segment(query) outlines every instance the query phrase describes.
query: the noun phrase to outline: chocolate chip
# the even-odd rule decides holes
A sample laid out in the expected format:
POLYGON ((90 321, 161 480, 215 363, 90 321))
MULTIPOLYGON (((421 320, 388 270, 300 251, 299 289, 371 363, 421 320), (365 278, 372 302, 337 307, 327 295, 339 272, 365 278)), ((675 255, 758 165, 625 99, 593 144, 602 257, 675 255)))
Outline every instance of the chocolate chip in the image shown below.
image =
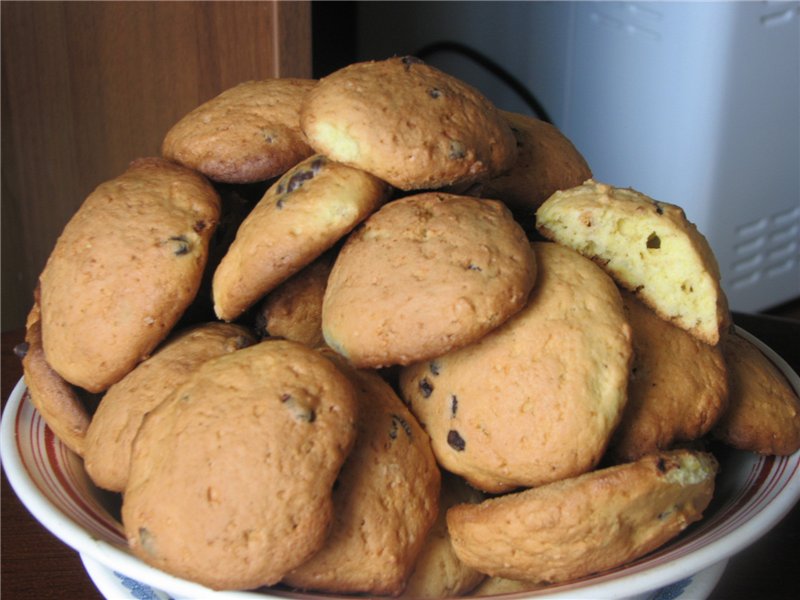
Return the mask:
POLYGON ((173 255, 178 256, 184 255, 189 253, 191 247, 189 241, 182 235, 178 236, 169 237, 169 241, 173 243, 173 255))
POLYGON ((664 214, 664 211, 661 205, 661 204, 656 201, 655 204, 656 206, 656 210, 657 214, 662 215, 664 214))
POLYGON ((456 430, 449 430, 447 437, 447 444, 455 450, 460 452, 465 450, 465 440, 461 436, 456 430))
POLYGON ((469 263, 467 267, 468 270, 478 271, 478 272, 482 271, 481 267, 473 263, 469 263))
POLYGON ((284 393, 281 397, 281 402, 290 409, 297 420, 312 423, 316 420, 316 415, 314 410, 304 405, 288 393, 284 393))
POLYGON ((14 346, 13 351, 16 356, 21 359, 25 358, 29 350, 29 346, 28 342, 23 342, 14 346))
POLYGON ((458 407, 458 401, 457 397, 454 393, 450 398, 451 402, 451 418, 454 418, 456 416, 458 407))
POLYGON ((290 193, 301 187, 307 181, 313 178, 316 173, 313 168, 309 170, 302 170, 292 175, 287 184, 287 193, 290 193))
POLYGON ((427 378, 423 377, 419 383, 419 388, 421 393, 424 398, 429 398, 433 391, 433 386, 427 378))
POLYGON ((431 373, 435 376, 438 376, 440 373, 440 364, 434 361, 429 362, 429 369, 431 373))
POLYGON ((646 245, 648 249, 659 249, 661 245, 661 241, 659 236, 653 231, 647 238, 646 245))
POLYGON ((442 94, 440 90, 436 88, 432 88, 428 90, 428 94, 431 98, 436 99, 440 98, 442 94))
POLYGON ((411 428, 409 424, 405 419, 398 415, 392 413, 391 418, 391 428, 389 433, 389 437, 394 440, 397 436, 398 428, 402 428, 406 434, 410 439, 412 436, 412 432, 411 428))
POLYGON ((466 154, 466 149, 462 143, 455 140, 451 140, 450 147, 449 158, 453 160, 457 160, 465 158, 466 154))
POLYGON ((199 234, 200 233, 207 227, 207 223, 205 221, 201 220, 200 221, 196 221, 193 226, 194 231, 199 234))
POLYGON ((144 527, 140 527, 138 531, 138 535, 140 544, 143 550, 149 554, 153 556, 157 555, 155 544, 155 540, 154 536, 150 533, 148 529, 144 527))
POLYGON ((659 458, 656 465, 657 469, 664 474, 667 470, 666 463, 665 459, 661 458, 659 458))
POLYGON ((416 57, 407 55, 401 58, 401 62, 405 65, 406 70, 410 69, 411 65, 416 64, 425 64, 422 60, 416 57))

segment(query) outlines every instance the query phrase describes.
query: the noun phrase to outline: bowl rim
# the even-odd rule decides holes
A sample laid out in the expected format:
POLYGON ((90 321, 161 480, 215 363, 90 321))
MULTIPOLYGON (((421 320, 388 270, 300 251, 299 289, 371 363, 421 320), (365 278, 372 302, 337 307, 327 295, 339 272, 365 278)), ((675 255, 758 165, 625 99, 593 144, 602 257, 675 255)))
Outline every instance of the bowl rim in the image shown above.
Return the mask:
MULTIPOLYGON (((263 598, 290 598, 322 600, 341 596, 268 589, 252 591, 215 591, 198 584, 169 574, 146 564, 127 551, 108 542, 94 537, 46 498, 28 472, 18 448, 17 424, 27 399, 24 378, 20 378, 11 393, 0 420, 0 461, 10 484, 25 507, 52 534, 79 553, 131 578, 177 597, 235 600, 257 600, 263 598)), ((705 531, 690 542, 702 545, 679 556, 648 566, 653 557, 652 553, 628 565, 578 581, 565 583, 545 590, 522 592, 497 596, 502 598, 579 599, 615 598, 634 595, 658 589, 704 570, 729 558, 754 542, 778 523, 800 499, 800 450, 791 456, 778 458, 795 465, 783 487, 768 501, 750 514, 732 530, 724 533, 708 543, 702 543, 705 531)), ((781 371, 800 396, 800 378, 784 360, 756 337, 736 325, 736 332, 756 345, 781 371)), ((752 455, 754 464, 770 469, 775 468, 764 464, 770 457, 752 455)), ((656 557, 668 556, 671 550, 669 544, 654 553, 656 557)), ((748 505, 749 499, 731 509, 734 515, 748 505)))

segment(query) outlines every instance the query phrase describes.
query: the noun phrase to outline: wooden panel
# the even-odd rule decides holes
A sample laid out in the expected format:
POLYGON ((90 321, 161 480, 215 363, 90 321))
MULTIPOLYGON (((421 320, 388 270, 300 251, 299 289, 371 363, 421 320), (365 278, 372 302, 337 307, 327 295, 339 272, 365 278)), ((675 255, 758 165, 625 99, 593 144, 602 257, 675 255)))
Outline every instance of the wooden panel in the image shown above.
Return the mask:
POLYGON ((101 182, 120 174, 132 159, 158 153, 162 137, 173 123, 197 105, 240 81, 277 76, 311 77, 310 2, 2 2, 2 16, 2 330, 22 326, 36 280, 61 229, 86 196, 101 182))

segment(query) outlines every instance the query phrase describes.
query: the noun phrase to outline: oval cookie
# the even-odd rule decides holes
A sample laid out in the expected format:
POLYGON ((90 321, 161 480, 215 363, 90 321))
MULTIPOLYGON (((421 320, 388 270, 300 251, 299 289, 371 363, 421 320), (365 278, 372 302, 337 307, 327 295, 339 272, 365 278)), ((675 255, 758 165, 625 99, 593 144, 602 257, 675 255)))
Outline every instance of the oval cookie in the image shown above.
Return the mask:
POLYGON ((197 107, 177 122, 167 133, 162 143, 162 155, 198 171, 215 181, 240 184, 262 181, 278 176, 313 153, 305 140, 299 124, 299 110, 304 96, 315 84, 315 80, 292 78, 275 78, 240 83, 197 107))
POLYGON ((135 160, 124 174, 100 185, 84 202, 65 227, 54 248, 40 277, 42 340, 48 363, 67 381, 93 392, 103 391, 123 377, 164 339, 193 300, 199 288, 207 258, 209 241, 219 217, 219 196, 204 177, 186 168, 159 158, 135 160))
POLYGON ((386 204, 349 237, 340 252, 329 277, 322 308, 323 334, 327 343, 358 367, 376 367, 410 363, 433 357, 474 341, 501 324, 524 306, 536 277, 536 264, 532 250, 523 231, 502 203, 442 193, 423 193, 399 199, 386 204))
POLYGON ((122 506, 122 519, 132 553, 148 564, 215 589, 247 589, 273 584, 311 557, 324 544, 333 515, 332 488, 339 471, 355 440, 357 408, 354 389, 347 378, 326 357, 298 343, 272 339, 203 363, 174 395, 148 414, 134 443, 129 480, 122 506))

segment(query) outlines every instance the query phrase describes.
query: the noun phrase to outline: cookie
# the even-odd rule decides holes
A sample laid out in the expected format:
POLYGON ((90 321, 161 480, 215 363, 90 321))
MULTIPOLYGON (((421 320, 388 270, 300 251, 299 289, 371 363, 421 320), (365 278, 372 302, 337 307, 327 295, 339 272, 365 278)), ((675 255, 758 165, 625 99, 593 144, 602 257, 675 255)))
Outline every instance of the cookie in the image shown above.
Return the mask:
POLYGON ((720 285, 720 271, 713 253, 706 239, 678 206, 654 200, 635 190, 615 187, 590 180, 580 186, 557 192, 542 204, 536 214, 537 229, 544 237, 566 245, 597 261, 625 288, 636 293, 641 300, 663 318, 688 331, 696 337, 711 345, 718 344, 720 334, 731 322, 725 294, 720 285))
POLYGON ((442 482, 438 516, 430 531, 412 572, 400 597, 415 600, 427 599, 450 598, 463 596, 475 588, 485 579, 485 575, 479 571, 462 563, 455 554, 449 535, 446 522, 446 512, 450 507, 463 503, 478 503, 484 499, 484 495, 467 484, 464 480, 444 471, 442 475, 442 482))
POLYGON ((596 467, 624 410, 631 355, 631 334, 619 293, 611 278, 590 260, 565 247, 547 242, 533 243, 537 261, 537 281, 525 308, 504 324, 471 345, 407 367, 400 371, 400 389, 403 397, 432 438, 432 447, 442 467, 465 478, 475 487, 495 494, 521 486, 534 486, 577 475, 596 467))
POLYGON ((360 367, 378 367, 426 360, 475 341, 498 326, 524 306, 536 278, 536 259, 523 231, 503 203, 431 191, 401 198, 385 205, 348 238, 337 257, 324 296, 322 314, 323 333, 326 343, 360 367))
POLYGON ((324 355, 331 356, 355 385, 359 406, 358 431, 355 445, 339 475, 333 496, 334 516, 327 542, 310 560, 288 574, 283 581, 293 587, 337 593, 365 593, 373 595, 396 595, 402 590, 438 512, 440 473, 430 447, 430 440, 391 387, 374 372, 354 370, 327 348, 324 355))
POLYGON ((84 456, 86 433, 90 424, 91 416, 77 389, 52 369, 47 361, 42 346, 39 304, 35 303, 27 318, 24 355, 22 359, 23 375, 31 403, 54 434, 66 447, 79 456, 84 456))
POLYGON ((408 56, 352 64, 326 76, 307 94, 301 108, 300 123, 310 145, 332 159, 368 171, 403 191, 430 189, 488 178, 510 168, 516 156, 516 143, 510 128, 491 102, 471 86, 413 57, 408 56))
POLYGON ((274 78, 240 83, 197 107, 172 126, 162 142, 162 155, 202 173, 214 181, 232 183, 252 183, 276 177, 314 153, 305 140, 299 124, 299 112, 302 101, 306 94, 315 84, 315 80, 292 78, 274 78))
POLYGON ((332 487, 355 439, 357 407, 354 388, 330 360, 299 343, 272 339, 204 362, 172 396, 147 415, 134 442, 129 479, 122 506, 122 520, 132 553, 151 566, 215 589, 249 589, 278 582, 284 575, 304 562, 323 546, 333 517, 332 487))
POLYGON ((278 286, 263 299, 256 311, 256 330, 263 337, 280 337, 300 342, 312 347, 317 347, 325 344, 322 332, 322 304, 327 281, 336 254, 328 252, 278 286))
POLYGON ((215 271, 212 286, 215 312, 221 320, 232 321, 277 286, 329 249, 383 203, 389 191, 385 183, 363 171, 334 162, 321 155, 315 155, 292 168, 273 184, 241 224, 234 240, 215 271))
POLYGON ((646 454, 671 448, 676 443, 696 440, 708 433, 726 409, 728 400, 728 376, 724 357, 720 346, 710 346, 661 318, 629 292, 622 292, 623 299, 633 336, 634 357, 628 389, 628 399, 621 422, 611 443, 611 452, 618 461, 632 461, 646 454))
POLYGON ((126 374, 164 339, 193 300, 199 288, 207 258, 208 244, 219 216, 219 196, 204 177, 186 168, 159 158, 135 160, 122 175, 102 184, 89 195, 64 228, 40 276, 42 341, 46 357, 53 369, 69 382, 93 392, 103 391, 126 374))
POLYGON ((487 500, 477 505, 461 505, 451 508, 447 515, 448 528, 457 554, 462 561, 490 575, 512 579, 558 583, 605 571, 625 564, 663 545, 701 517, 712 497, 718 464, 712 455, 683 449, 646 456, 635 462, 599 470, 539 487, 487 500))
POLYGON ((800 448, 800 390, 796 390, 770 359, 750 340, 735 330, 723 339, 722 347, 730 378, 729 406, 713 429, 713 435, 727 444, 736 448, 768 455, 791 455, 800 448))
POLYGON ((111 386, 101 400, 88 428, 85 439, 84 468, 96 486, 119 493, 126 489, 132 444, 146 414, 154 409, 170 396, 206 360, 252 345, 255 341, 254 335, 244 328, 233 324, 207 323, 174 334, 147 359, 138 365, 119 382, 111 386))
POLYGON ((515 136, 517 145, 517 157, 513 166, 506 172, 481 183, 479 188, 481 197, 503 200, 525 225, 533 225, 536 209, 555 192, 580 185, 593 176, 587 161, 569 139, 554 125, 528 115, 501 110, 500 113, 509 124, 515 136))

